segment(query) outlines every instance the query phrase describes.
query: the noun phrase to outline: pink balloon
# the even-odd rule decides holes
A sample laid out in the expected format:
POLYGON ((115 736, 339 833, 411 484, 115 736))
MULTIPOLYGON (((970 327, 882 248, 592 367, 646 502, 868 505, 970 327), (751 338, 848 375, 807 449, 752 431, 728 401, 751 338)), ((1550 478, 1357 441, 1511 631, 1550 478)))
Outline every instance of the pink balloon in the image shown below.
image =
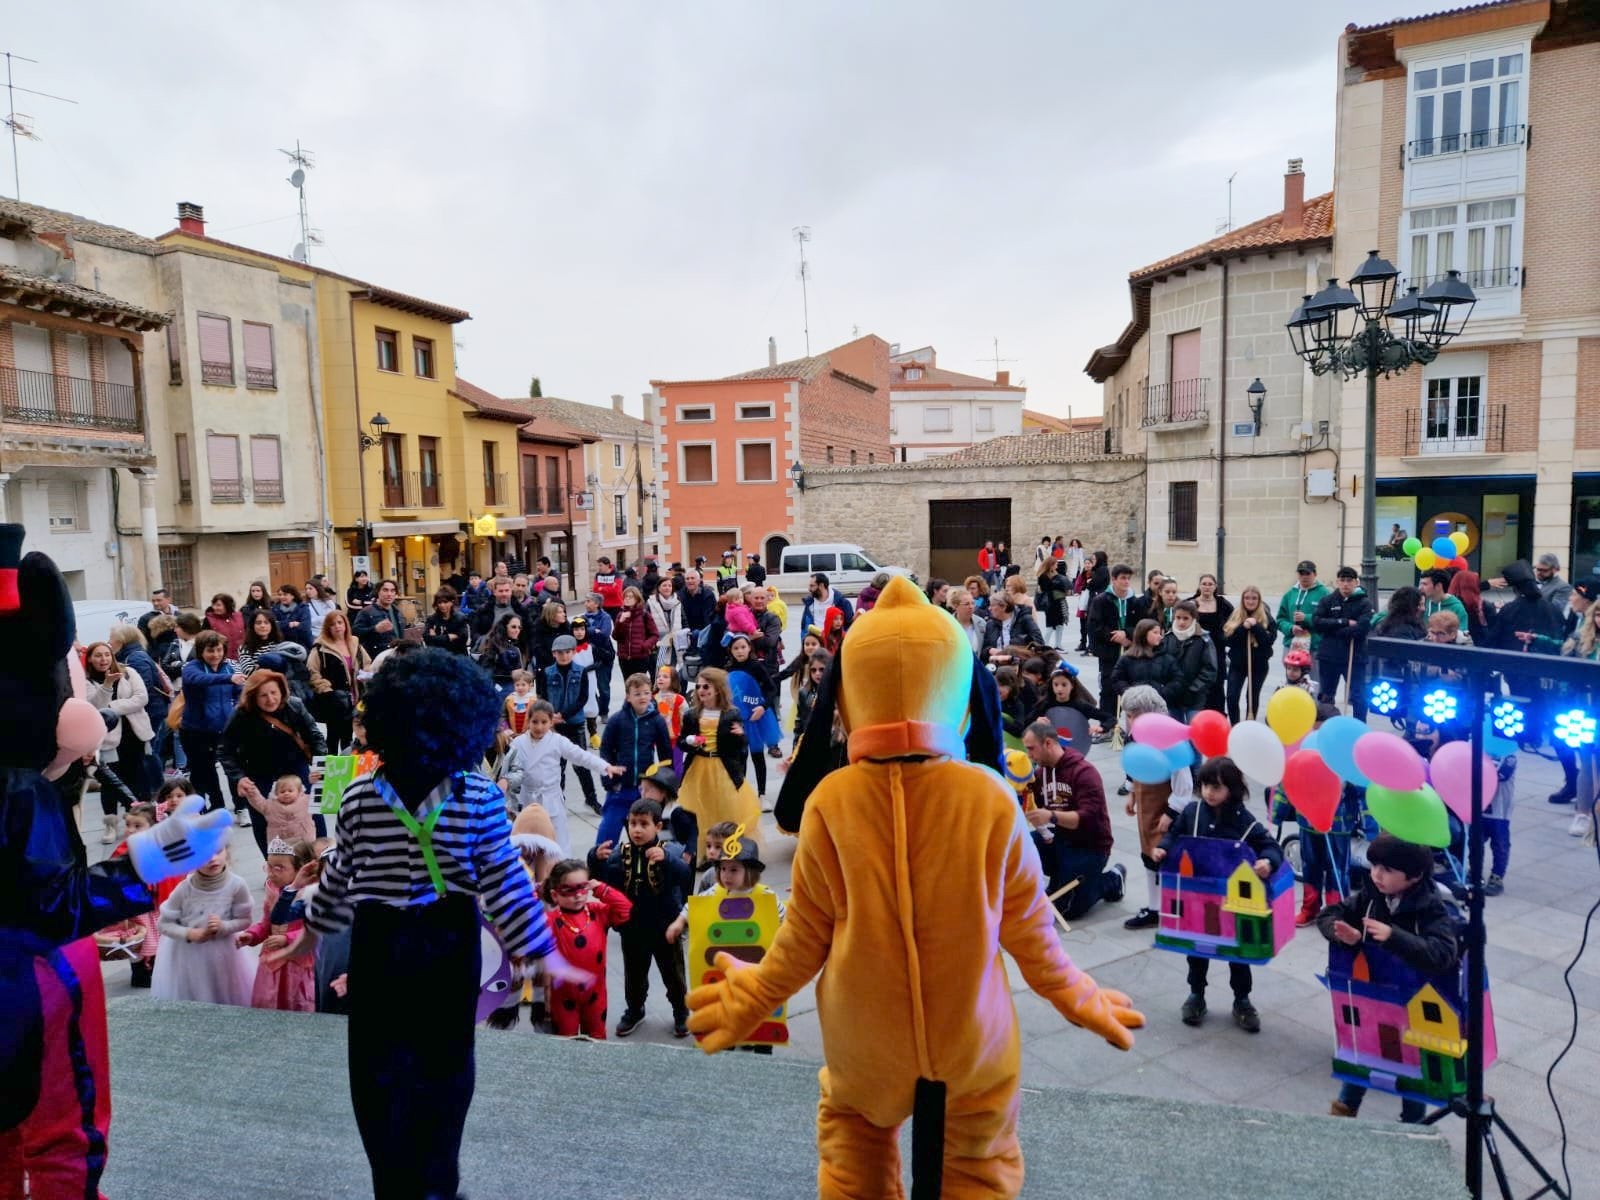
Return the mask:
POLYGON ((1358 737, 1354 745, 1353 758, 1356 765, 1372 783, 1398 791, 1408 792, 1418 790, 1424 783, 1423 761, 1409 743, 1393 733, 1374 731, 1358 737))
POLYGON ((1189 739, 1189 729, 1185 724, 1163 713, 1147 713, 1135 719, 1130 726, 1134 741, 1163 751, 1189 739))
MULTIPOLYGON (((1450 811, 1465 823, 1470 821, 1472 751, 1470 741, 1446 743, 1436 751, 1429 764, 1432 784, 1450 811)), ((1488 754, 1482 757, 1482 805, 1486 808, 1492 800, 1497 786, 1496 770, 1488 754)))

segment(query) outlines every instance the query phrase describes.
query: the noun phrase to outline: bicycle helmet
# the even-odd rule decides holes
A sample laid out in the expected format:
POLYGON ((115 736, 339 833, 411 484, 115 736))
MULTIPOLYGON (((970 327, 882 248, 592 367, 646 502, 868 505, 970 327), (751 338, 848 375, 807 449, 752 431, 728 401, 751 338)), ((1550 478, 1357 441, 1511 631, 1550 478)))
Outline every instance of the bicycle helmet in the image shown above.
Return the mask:
POLYGON ((1311 667, 1312 662, 1310 654, 1303 649, 1294 649, 1289 651, 1284 655, 1283 662, 1286 667, 1295 666, 1303 669, 1311 667))

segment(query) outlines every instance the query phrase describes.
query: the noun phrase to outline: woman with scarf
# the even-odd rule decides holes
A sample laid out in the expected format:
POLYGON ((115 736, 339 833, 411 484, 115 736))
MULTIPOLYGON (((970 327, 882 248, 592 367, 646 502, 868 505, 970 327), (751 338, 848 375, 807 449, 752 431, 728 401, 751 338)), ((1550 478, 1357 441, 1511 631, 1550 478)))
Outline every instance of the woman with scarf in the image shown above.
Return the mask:
POLYGON ((679 644, 683 627, 682 607, 674 588, 672 577, 668 576, 660 579, 655 589, 649 596, 646 609, 657 630, 656 667, 677 667, 679 662, 679 644))

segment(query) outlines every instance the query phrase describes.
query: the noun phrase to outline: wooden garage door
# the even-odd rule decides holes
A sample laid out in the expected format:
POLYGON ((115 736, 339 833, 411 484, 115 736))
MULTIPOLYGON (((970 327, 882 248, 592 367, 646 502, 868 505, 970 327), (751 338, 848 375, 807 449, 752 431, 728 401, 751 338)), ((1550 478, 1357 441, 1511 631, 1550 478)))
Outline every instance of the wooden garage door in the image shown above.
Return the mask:
POLYGON ((1011 543, 1011 502, 1009 498, 929 501, 930 578, 940 578, 957 583, 977 571, 977 553, 986 541, 1011 543))
POLYGON ((691 566, 697 556, 705 556, 707 570, 713 570, 720 565, 722 553, 736 543, 738 531, 732 530, 691 532, 686 534, 688 545, 685 566, 691 566))

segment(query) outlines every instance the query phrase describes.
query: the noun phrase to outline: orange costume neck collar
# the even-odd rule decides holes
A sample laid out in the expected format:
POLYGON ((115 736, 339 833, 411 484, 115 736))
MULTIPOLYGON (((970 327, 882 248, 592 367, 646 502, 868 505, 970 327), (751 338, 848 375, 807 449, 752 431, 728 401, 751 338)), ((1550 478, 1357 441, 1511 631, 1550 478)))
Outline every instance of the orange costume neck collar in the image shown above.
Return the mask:
POLYGON ((960 730, 951 726, 920 721, 909 720, 869 726, 851 732, 848 741, 848 759, 853 763, 866 759, 883 759, 913 756, 932 756, 943 755, 964 760, 966 753, 964 738, 960 730))

